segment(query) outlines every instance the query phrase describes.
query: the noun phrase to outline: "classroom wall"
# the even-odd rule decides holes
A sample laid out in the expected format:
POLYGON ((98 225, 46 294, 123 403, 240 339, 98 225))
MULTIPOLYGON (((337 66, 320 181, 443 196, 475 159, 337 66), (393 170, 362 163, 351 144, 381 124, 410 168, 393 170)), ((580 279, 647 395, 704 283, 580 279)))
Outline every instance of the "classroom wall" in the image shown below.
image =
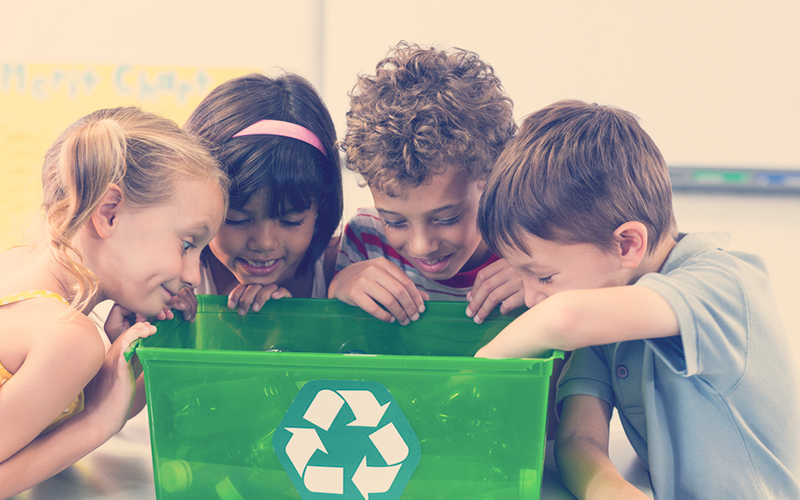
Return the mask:
MULTIPOLYGON (((380 2, 365 0, 310 0, 276 1, 141 0, 135 4, 100 0, 89 0, 66 3, 56 0, 32 0, 3 5, 3 25, 0 31, 0 64, 53 64, 175 66, 184 68, 284 70, 300 73, 314 82, 328 104, 341 138, 349 93, 359 73, 371 73, 376 63, 397 40, 474 50, 495 69, 515 103, 517 119, 557 99, 574 98, 622 107, 636 113, 671 165, 699 165, 717 167, 800 168, 800 126, 800 73, 796 69, 800 54, 800 3, 793 0, 753 2, 740 0, 642 2, 634 0, 518 1, 485 2, 481 0, 380 2)), ((724 230, 733 234, 732 247, 762 253, 771 269, 779 305, 800 361, 800 268, 794 256, 800 239, 800 201, 795 197, 736 196, 677 193, 674 205, 682 230, 724 230)), ((346 216, 372 200, 352 175, 346 174, 346 216)), ((17 96, 0 71, 0 117, 17 96)), ((35 182, 41 163, 38 157, 24 163, 25 189, 35 182)), ((0 130, 0 171, 7 175, 9 168, 0 130)), ((188 110, 179 110, 173 118, 182 123, 188 110)), ((8 186, 2 183, 0 199, 8 200, 8 186)), ((49 116, 37 110, 34 115, 45 124, 49 116)))

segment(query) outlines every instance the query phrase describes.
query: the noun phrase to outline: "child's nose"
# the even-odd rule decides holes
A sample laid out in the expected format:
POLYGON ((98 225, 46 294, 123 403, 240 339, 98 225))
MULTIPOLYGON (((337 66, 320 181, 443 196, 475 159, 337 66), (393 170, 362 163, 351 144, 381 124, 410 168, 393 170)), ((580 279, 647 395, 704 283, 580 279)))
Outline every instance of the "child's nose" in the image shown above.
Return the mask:
POLYGON ((199 255, 197 258, 184 259, 184 266, 180 278, 182 283, 191 288, 194 288, 200 285, 201 278, 200 263, 199 255))
POLYGON ((423 257, 431 253, 437 249, 434 239, 425 231, 415 231, 412 235, 409 246, 412 254, 419 257, 423 257))
POLYGON ((525 303, 528 308, 535 306, 547 297, 547 295, 538 290, 536 287, 525 285, 525 303))
POLYGON ((277 248, 278 243, 278 238, 276 238, 275 232, 266 227, 257 228, 250 236, 248 240, 247 246, 250 251, 269 251, 277 248))

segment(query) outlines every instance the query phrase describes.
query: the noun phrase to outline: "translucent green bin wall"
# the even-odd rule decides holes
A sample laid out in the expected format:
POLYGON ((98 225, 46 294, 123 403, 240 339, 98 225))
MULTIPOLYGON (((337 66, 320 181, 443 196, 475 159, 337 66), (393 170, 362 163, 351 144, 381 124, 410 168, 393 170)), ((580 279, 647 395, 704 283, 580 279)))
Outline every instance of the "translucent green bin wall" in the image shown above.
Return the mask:
MULTIPOLYGON (((284 299, 268 302, 261 311, 241 316, 226 307, 226 297, 201 296, 194 324, 179 319, 158 323, 158 332, 134 348, 144 368, 157 496, 160 500, 185 499, 355 499, 486 500, 539 499, 541 486, 549 381, 557 351, 545 359, 478 360, 471 356, 514 318, 494 313, 480 326, 464 315, 464 303, 429 302, 420 320, 408 326, 382 323, 358 309, 330 299, 284 299), (296 461, 298 447, 284 441, 274 449, 282 422, 301 388, 310 382, 336 385, 360 380, 385 386, 418 440, 419 460, 409 478, 397 477, 389 492, 354 486, 357 463, 344 465, 342 493, 301 493, 297 486, 302 467, 292 479, 275 450, 285 450, 296 461)), ((305 464, 333 464, 369 445, 354 437, 351 443, 316 429, 323 446, 305 451, 305 464)), ((379 469, 374 457, 364 456, 362 467, 379 469)))

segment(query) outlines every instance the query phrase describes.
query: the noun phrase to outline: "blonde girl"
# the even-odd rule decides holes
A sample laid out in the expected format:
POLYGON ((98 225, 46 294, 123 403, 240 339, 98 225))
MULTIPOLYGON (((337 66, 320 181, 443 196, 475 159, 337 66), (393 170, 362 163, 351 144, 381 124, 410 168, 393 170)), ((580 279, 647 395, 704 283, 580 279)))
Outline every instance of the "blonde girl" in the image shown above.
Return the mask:
POLYGON ((156 329, 142 319, 170 317, 168 306, 181 289, 199 284, 199 254, 220 228, 227 201, 227 178, 206 150, 171 121, 132 107, 96 111, 68 127, 46 153, 42 174, 44 230, 38 245, 11 248, 0 255, 0 499, 27 489, 73 464, 119 431, 130 416, 137 414, 144 402, 140 390, 138 399, 133 370, 122 354, 133 340, 151 335, 156 329), (116 302, 105 326, 112 346, 108 349, 94 324, 86 315, 104 299, 116 302))

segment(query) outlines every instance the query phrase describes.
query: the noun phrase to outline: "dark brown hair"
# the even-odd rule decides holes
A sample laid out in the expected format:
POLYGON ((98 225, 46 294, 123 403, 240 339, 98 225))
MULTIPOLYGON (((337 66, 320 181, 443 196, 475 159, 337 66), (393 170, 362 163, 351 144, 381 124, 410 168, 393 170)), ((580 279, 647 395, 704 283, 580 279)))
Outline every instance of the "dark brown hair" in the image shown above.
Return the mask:
POLYGON ((312 270, 314 263, 324 252, 340 222, 343 209, 342 179, 334 125, 326 106, 311 84, 298 75, 288 73, 273 79, 261 74, 252 74, 232 79, 216 87, 197 107, 184 125, 184 129, 201 137, 211 145, 215 155, 231 180, 230 207, 241 211, 253 197, 268 192, 268 205, 265 209, 271 219, 280 218, 290 210, 303 212, 316 203, 317 217, 311 242, 296 271, 296 276, 303 276, 312 270), (276 135, 253 135, 233 137, 236 133, 261 120, 278 120, 301 125, 315 134, 320 140, 325 150, 324 154, 311 145, 295 139, 276 135))

